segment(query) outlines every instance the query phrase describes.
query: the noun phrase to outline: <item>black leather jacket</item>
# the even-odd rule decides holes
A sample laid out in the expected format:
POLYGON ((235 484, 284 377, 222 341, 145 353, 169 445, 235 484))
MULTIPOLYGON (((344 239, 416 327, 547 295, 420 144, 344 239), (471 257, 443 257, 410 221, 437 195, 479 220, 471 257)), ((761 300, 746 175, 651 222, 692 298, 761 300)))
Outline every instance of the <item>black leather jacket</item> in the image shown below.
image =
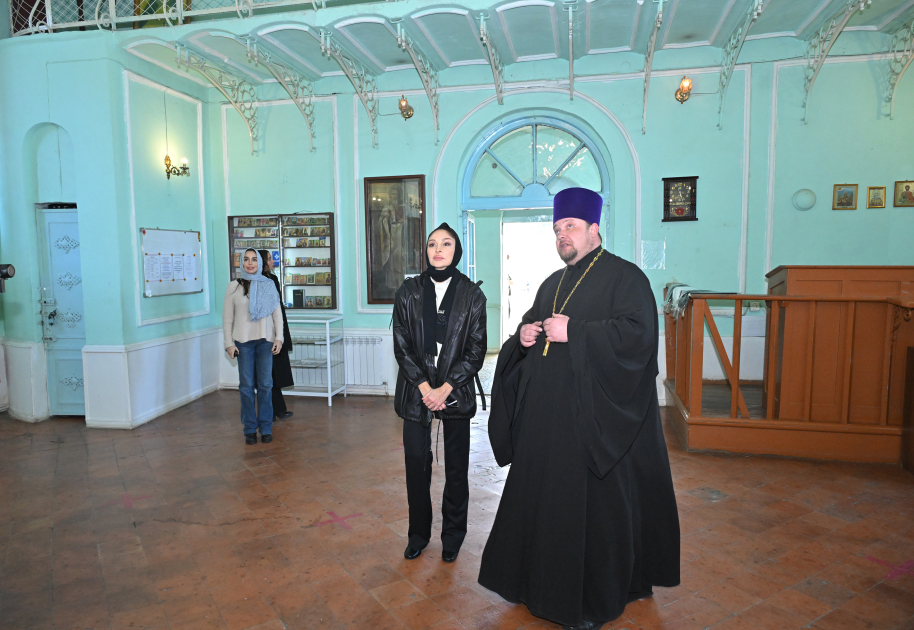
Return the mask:
POLYGON ((423 276, 417 276, 406 280, 397 291, 393 313, 393 336, 395 357, 399 365, 395 397, 395 412, 405 420, 428 424, 430 416, 417 386, 426 381, 435 389, 447 381, 454 389, 446 401, 447 407, 436 414, 443 419, 470 419, 476 415, 476 395, 474 378, 483 365, 487 347, 486 324, 486 299, 481 289, 462 273, 457 272, 451 280, 456 283, 454 299, 448 323, 445 341, 438 357, 424 353, 423 318, 423 276))

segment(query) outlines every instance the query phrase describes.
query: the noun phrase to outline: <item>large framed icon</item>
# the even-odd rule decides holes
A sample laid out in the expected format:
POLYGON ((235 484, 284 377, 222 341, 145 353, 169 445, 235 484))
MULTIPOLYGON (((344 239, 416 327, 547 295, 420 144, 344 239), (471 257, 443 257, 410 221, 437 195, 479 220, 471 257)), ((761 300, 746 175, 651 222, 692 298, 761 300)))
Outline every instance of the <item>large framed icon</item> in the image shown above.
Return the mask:
POLYGON ((423 272, 425 267, 424 245, 425 239, 425 224, 424 175, 364 178, 365 198, 367 257, 367 284, 369 304, 393 304, 396 291, 406 278, 423 272))

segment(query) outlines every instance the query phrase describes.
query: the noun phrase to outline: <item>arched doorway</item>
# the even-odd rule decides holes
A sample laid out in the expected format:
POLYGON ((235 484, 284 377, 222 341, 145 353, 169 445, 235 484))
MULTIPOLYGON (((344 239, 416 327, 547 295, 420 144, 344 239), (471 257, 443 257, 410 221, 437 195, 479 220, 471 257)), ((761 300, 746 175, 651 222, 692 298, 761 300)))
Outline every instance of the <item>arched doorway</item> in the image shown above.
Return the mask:
MULTIPOLYGON (((609 169, 594 134, 578 125, 552 116, 517 117, 508 123, 498 125, 484 133, 468 159, 462 181, 461 198, 468 252, 466 270, 471 277, 499 283, 501 295, 500 344, 516 330, 522 316, 531 306, 540 283, 552 272, 562 266, 559 257, 547 255, 554 249, 551 215, 554 195, 567 187, 583 187, 599 192, 606 202, 610 191, 609 169), (476 246, 486 251, 500 250, 500 264, 496 276, 491 269, 476 269, 476 246)), ((605 232, 608 222, 604 220, 601 225, 605 232)))

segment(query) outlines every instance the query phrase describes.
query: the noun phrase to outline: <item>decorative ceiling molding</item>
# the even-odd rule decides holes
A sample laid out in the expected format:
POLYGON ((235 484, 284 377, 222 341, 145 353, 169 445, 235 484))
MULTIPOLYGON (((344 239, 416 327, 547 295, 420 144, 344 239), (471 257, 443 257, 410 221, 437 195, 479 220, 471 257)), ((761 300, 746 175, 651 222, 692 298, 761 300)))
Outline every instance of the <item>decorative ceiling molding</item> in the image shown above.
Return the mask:
POLYGON ((886 97, 886 101, 890 103, 890 119, 894 120, 895 99, 898 86, 908 68, 914 59, 914 18, 910 23, 906 24, 894 34, 890 49, 892 56, 889 62, 888 84, 890 92, 886 97))
POLYGON ((275 37, 274 33, 289 31, 297 31, 305 34, 311 38, 317 46, 320 46, 320 35, 310 28, 304 25, 294 24, 280 24, 266 27, 257 32, 258 39, 281 52, 285 57, 319 78, 334 76, 342 76, 346 73, 341 70, 326 72, 322 71, 311 62, 289 48, 275 37))
POLYGON ((723 48, 719 84, 718 128, 722 129, 722 114, 725 97, 736 62, 749 30, 763 12, 763 0, 751 0, 747 13, 731 34, 723 48))
POLYGON ((504 68, 497 51, 490 39, 486 22, 487 16, 484 14, 479 14, 479 24, 480 40, 488 55, 490 65, 492 69, 497 101, 498 105, 503 105, 504 68))
POLYGON ((809 98, 815 83, 818 74, 831 48, 849 20, 858 11, 863 11, 873 0, 845 0, 844 6, 833 14, 807 42, 807 60, 804 85, 804 99, 803 103, 804 111, 803 123, 808 125, 808 110, 809 98))
POLYGON ((432 47, 435 52, 447 67, 455 67, 469 65, 488 65, 486 49, 481 45, 480 35, 468 10, 450 8, 452 9, 432 9, 413 14, 410 18, 432 47), (436 15, 448 15, 448 14, 461 16, 465 18, 473 38, 480 53, 480 59, 452 61, 440 46, 424 22, 424 18, 436 15))
POLYGON ((159 46, 167 50, 173 58, 176 54, 176 46, 172 43, 153 38, 144 38, 137 40, 133 40, 123 46, 123 49, 133 55, 161 68, 184 78, 190 80, 199 85, 209 88, 211 84, 192 75, 179 71, 173 64, 169 64, 148 55, 139 49, 143 46, 159 46))
POLYGON ((352 58, 351 54, 346 52, 333 40, 330 32, 321 29, 321 49, 323 53, 337 62, 353 86, 367 113, 372 131, 372 148, 378 148, 378 136, 377 119, 378 115, 377 80, 362 64, 352 58))
POLYGON ((241 53, 247 54, 247 43, 242 39, 230 33, 218 31, 205 30, 193 33, 182 40, 182 45, 188 48, 192 48, 202 57, 208 57, 212 61, 226 66, 227 70, 232 73, 242 75, 246 80, 262 84, 268 82, 272 83, 274 79, 265 77, 251 70, 250 68, 208 45, 204 42, 204 38, 210 37, 223 39, 238 46, 241 53))
POLYGON ((194 53, 182 44, 176 44, 176 61, 179 68, 183 64, 186 70, 194 69, 211 83, 231 104, 243 119, 248 129, 251 142, 251 155, 255 153, 255 143, 258 139, 257 120, 257 97, 255 89, 252 85, 212 64, 205 59, 194 53))
POLYGON ((418 47, 402 26, 402 22, 398 20, 396 26, 397 41, 400 48, 409 54, 418 73, 430 103, 436 147, 438 143, 439 122, 438 117, 439 112, 438 93, 438 71, 418 47))
POLYGON ((718 22, 708 40, 712 46, 718 36, 731 12, 736 0, 728 0, 728 2, 724 9, 718 22))
POLYGON ((360 17, 350 19, 334 24, 333 28, 342 35, 381 72, 385 72, 409 69, 413 67, 411 64, 390 66, 386 65, 349 31, 348 27, 363 24, 374 24, 382 26, 395 40, 397 37, 397 33, 386 19, 374 17, 360 17))
POLYGON ((653 0, 658 6, 657 12, 648 43, 645 58, 644 78, 643 101, 642 128, 642 134, 646 134, 646 115, 652 64, 655 48, 657 36, 663 22, 663 4, 664 0, 653 0))
POLYGON ((554 3, 546 0, 520 0, 515 2, 497 7, 496 10, 503 32, 508 44, 509 51, 515 62, 534 61, 556 58, 560 57, 560 50, 558 34, 557 16, 554 3), (518 56, 514 44, 505 16, 506 12, 527 7, 544 7, 548 9, 551 21, 554 49, 554 53, 546 53, 534 55, 518 56))
POLYGON ((615 52, 625 52, 633 50, 643 0, 639 0, 635 6, 632 23, 631 41, 630 45, 610 48, 594 49, 591 45, 592 19, 592 5, 598 0, 585 0, 584 14, 585 44, 585 54, 590 55, 594 55, 605 54, 615 52))
POLYGON ((669 0, 671 4, 669 8, 668 14, 666 17, 666 23, 662 40, 659 48, 663 49, 667 47, 666 41, 669 35, 673 20, 680 0, 669 0))
POLYGON ((629 46, 629 50, 634 50, 635 46, 635 42, 637 35, 638 30, 638 26, 640 23, 640 17, 644 0, 638 0, 637 5, 634 16, 632 26, 631 38, 629 46))
POLYGON ((252 36, 248 36, 246 40, 248 47, 248 58, 252 63, 265 66, 285 90, 296 105, 304 118, 309 138, 309 145, 311 153, 315 150, 314 143, 316 135, 314 127, 313 84, 292 68, 290 64, 284 63, 266 50, 260 48, 252 36))

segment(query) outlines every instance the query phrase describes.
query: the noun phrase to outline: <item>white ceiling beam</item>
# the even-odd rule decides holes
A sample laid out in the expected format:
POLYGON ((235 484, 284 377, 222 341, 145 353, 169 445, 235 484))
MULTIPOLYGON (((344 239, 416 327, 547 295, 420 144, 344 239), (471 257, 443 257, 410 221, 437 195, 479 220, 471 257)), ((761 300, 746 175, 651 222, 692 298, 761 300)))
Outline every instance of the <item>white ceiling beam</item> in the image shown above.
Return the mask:
POLYGON ((378 148, 378 136, 377 119, 378 115, 377 80, 364 66, 343 50, 341 46, 334 41, 330 32, 321 30, 321 49, 324 54, 336 61, 352 84, 368 115, 372 133, 372 148, 378 148))
POLYGON ((722 115, 725 96, 740 52, 749 30, 763 12, 763 0, 751 0, 747 13, 731 34, 722 50, 720 75, 719 80, 719 93, 718 128, 722 130, 722 115))
POLYGON ((488 17, 484 14, 479 14, 479 24, 480 40, 487 52, 491 69, 492 69, 497 102, 501 106, 503 103, 504 73, 504 67, 500 59, 499 55, 490 38, 486 21, 488 17))

